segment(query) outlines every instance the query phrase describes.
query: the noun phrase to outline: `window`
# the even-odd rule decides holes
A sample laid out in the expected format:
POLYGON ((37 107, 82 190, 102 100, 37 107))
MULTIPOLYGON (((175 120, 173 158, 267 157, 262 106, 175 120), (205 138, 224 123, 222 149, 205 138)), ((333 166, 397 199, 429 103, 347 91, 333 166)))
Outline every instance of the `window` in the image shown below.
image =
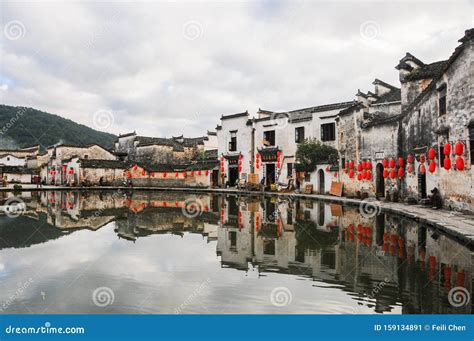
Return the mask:
POLYGON ((324 141, 334 141, 335 139, 335 123, 329 123, 325 124, 322 124, 321 127, 321 140, 324 141))
POLYGON ((305 172, 304 179, 305 182, 310 182, 311 180, 310 172, 305 172))
POLYGON ((288 209, 287 212, 287 225, 292 225, 293 223, 293 213, 291 209, 288 209))
POLYGON ((230 131, 230 138, 229 147, 229 151, 237 151, 237 133, 236 131, 232 131, 231 133, 230 131))
POLYGON ((470 161, 472 166, 474 163, 474 127, 470 127, 469 129, 470 143, 470 161))
POLYGON ((275 130, 270 130, 272 131, 268 131, 264 132, 263 141, 264 139, 263 144, 266 146, 275 146, 275 130))
POLYGON ((341 168, 344 169, 345 167, 346 161, 345 157, 342 157, 341 160, 341 168))
POLYGON ((295 129, 295 141, 296 143, 300 143, 304 142, 305 136, 304 131, 304 127, 298 127, 296 128, 295 129))
POLYGON ((293 169, 293 163, 288 163, 287 166, 287 178, 288 178, 292 177, 293 169))
POLYGON ((439 98, 438 102, 439 106, 439 114, 440 116, 446 114, 446 85, 442 85, 438 90, 439 94, 438 93, 439 98))
POLYGON ((86 153, 84 156, 84 159, 88 159, 88 155, 86 153))

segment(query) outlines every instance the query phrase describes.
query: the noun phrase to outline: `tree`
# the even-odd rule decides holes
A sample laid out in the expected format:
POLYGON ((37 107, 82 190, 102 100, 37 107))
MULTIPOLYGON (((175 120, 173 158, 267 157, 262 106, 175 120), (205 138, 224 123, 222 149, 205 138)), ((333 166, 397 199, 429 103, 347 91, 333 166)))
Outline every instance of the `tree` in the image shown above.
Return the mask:
POLYGON ((338 157, 338 153, 336 149, 330 146, 323 144, 317 139, 306 139, 304 142, 299 144, 297 148, 296 155, 296 162, 301 170, 312 172, 315 169, 317 164, 329 163, 330 164, 337 164, 338 157))

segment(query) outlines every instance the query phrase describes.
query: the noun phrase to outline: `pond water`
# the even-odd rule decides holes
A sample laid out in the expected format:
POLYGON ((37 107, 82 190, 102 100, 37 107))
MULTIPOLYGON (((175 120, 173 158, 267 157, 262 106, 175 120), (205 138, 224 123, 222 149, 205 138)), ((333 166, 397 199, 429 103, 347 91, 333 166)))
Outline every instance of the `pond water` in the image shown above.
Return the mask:
POLYGON ((400 216, 323 202, 286 198, 164 192, 72 192, 50 191, 17 194, 2 193, 0 217, 0 309, 5 313, 263 313, 367 314, 472 313, 472 301, 462 304, 452 298, 453 293, 472 295, 472 250, 431 228, 400 216))

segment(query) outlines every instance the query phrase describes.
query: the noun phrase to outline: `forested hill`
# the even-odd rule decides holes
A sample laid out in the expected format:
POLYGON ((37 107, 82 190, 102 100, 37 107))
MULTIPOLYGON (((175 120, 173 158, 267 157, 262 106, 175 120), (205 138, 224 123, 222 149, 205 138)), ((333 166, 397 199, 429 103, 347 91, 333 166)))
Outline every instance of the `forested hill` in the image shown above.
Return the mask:
POLYGON ((95 143, 111 149, 116 136, 108 133, 98 131, 68 119, 63 118, 59 116, 30 108, 0 105, 0 148, 22 148, 41 144, 41 149, 60 142, 68 144, 77 144, 81 145, 95 143))

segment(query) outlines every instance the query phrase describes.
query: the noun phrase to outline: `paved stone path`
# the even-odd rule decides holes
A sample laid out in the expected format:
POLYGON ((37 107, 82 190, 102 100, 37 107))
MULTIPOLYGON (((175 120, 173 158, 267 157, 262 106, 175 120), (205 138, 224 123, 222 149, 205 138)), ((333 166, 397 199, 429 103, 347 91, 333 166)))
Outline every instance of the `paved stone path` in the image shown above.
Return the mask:
MULTIPOLYGON (((445 209, 438 210, 419 205, 408 205, 403 203, 399 203, 379 201, 372 199, 361 200, 352 198, 338 197, 328 195, 312 194, 269 192, 256 192, 234 189, 185 188, 138 187, 129 188, 127 187, 82 187, 76 188, 52 186, 44 186, 38 189, 34 184, 33 186, 23 187, 22 191, 44 191, 53 190, 68 191, 73 190, 77 191, 92 190, 139 190, 168 191, 196 193, 224 193, 244 195, 257 195, 315 199, 338 203, 345 205, 361 206, 368 203, 378 209, 377 207, 387 212, 401 215, 432 226, 454 237, 470 247, 474 248, 474 215, 470 215, 459 212, 444 210, 445 209)), ((0 188, 0 191, 12 191, 12 188, 0 188)))

